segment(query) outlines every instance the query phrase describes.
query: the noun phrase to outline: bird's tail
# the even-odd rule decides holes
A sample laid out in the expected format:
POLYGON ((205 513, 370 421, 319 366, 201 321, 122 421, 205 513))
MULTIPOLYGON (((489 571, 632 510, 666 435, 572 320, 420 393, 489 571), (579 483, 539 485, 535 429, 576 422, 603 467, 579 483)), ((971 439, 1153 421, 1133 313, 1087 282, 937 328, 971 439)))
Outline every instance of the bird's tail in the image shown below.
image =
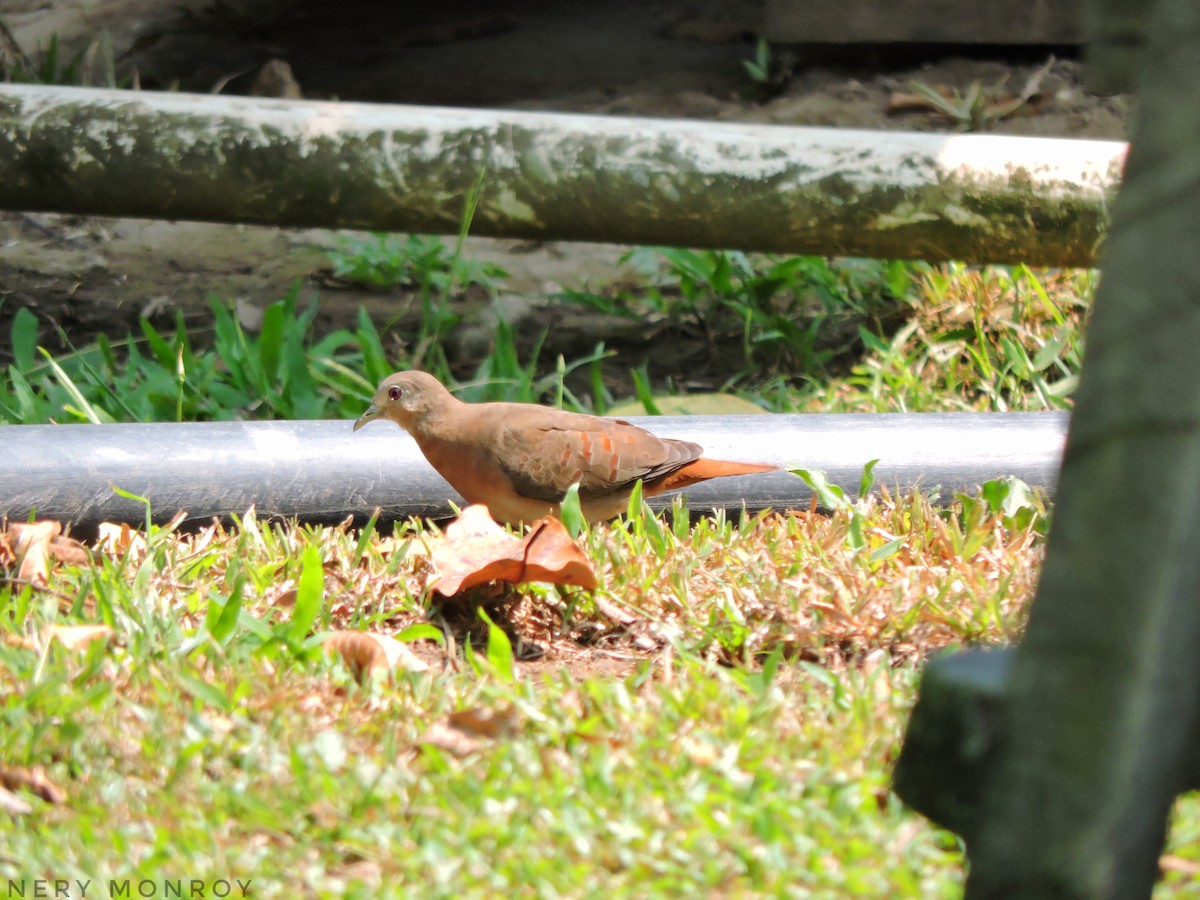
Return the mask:
POLYGON ((778 470, 779 466, 762 464, 735 462, 711 459, 701 457, 691 462, 653 483, 653 493, 657 493, 681 488, 714 478, 720 477, 763 473, 778 470))

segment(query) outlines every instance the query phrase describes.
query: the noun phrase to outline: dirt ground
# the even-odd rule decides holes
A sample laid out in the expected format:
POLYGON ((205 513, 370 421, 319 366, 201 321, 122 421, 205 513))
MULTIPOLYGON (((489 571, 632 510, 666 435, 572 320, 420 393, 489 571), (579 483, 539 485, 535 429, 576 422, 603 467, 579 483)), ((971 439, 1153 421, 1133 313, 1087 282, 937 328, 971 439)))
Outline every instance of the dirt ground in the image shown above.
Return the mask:
MULTIPOLYGON (((773 48, 778 82, 765 87, 750 80, 741 63, 753 58, 761 10, 757 0, 583 4, 547 2, 413 4, 384 0, 335 4, 273 0, 195 0, 169 5, 152 0, 76 0, 55 4, 13 0, 2 18, 31 59, 54 33, 67 49, 83 47, 106 31, 123 74, 135 70, 142 87, 404 103, 482 106, 882 129, 952 130, 954 123, 928 110, 895 111, 896 99, 919 81, 935 89, 965 91, 973 81, 1017 94, 1049 60, 1051 48, 773 48)), ((360 291, 329 280, 330 232, 0 213, 0 336, 19 305, 32 309, 44 323, 42 339, 51 350, 85 342, 101 331, 116 339, 135 329, 139 315, 167 328, 179 307, 202 334, 210 293, 254 307, 270 303, 299 282, 303 296, 319 298, 323 326, 345 324, 363 303, 384 321, 405 301, 399 294, 360 291)), ((623 247, 471 239, 466 254, 496 261, 512 274, 501 302, 510 318, 564 319, 546 297, 563 287, 601 287, 629 276, 618 263, 623 247)), ((1038 77, 1035 97, 989 129, 1001 133, 1116 139, 1124 138, 1129 100, 1089 95, 1081 85, 1081 64, 1057 47, 1056 58, 1038 77)), ((486 337, 490 311, 483 307, 463 327, 486 337)), ((599 339, 595 322, 573 327, 599 339)), ((478 342, 466 338, 462 353, 478 353, 478 342)), ((559 349, 549 344, 544 358, 552 360, 559 349)), ((570 322, 551 333, 571 334, 570 322)))

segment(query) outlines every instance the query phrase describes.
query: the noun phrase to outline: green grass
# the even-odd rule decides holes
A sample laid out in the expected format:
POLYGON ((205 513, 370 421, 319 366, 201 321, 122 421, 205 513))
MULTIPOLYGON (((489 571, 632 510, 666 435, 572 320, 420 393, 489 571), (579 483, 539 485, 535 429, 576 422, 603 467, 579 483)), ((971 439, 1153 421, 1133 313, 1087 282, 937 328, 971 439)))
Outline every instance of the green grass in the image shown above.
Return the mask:
POLYGON ((220 673, 176 677, 185 662, 149 664, 117 693, 84 672, 69 680, 47 672, 39 697, 25 700, 25 714, 61 721, 34 759, 57 753, 70 762, 49 767, 70 798, 64 807, 40 809, 5 836, 5 877, 69 871, 98 878, 253 878, 256 896, 292 896, 298 881, 330 897, 379 878, 397 893, 442 896, 505 893, 583 896, 600 887, 629 896, 720 891, 785 892, 798 889, 880 896, 952 895, 957 874, 957 842, 924 826, 887 794, 887 770, 877 762, 896 742, 904 696, 911 693, 915 671, 815 673, 784 666, 776 679, 747 687, 718 667, 678 658, 669 685, 647 671, 624 679, 550 676, 508 684, 475 672, 414 677, 369 699, 338 674, 256 661, 236 652, 222 662, 220 673), (505 709, 516 708, 516 730, 463 759, 419 742, 422 731, 461 708, 505 709), (205 677, 210 701, 197 700, 192 680, 205 677), (47 702, 51 685, 81 701, 47 702))
MULTIPOLYGON (((727 386, 770 411, 911 411, 1068 409, 1083 351, 1082 327, 1096 278, 1091 273, 1039 274, 1023 267, 978 269, 850 260, 832 264, 816 258, 752 257, 742 253, 662 249, 637 251, 632 259, 645 274, 644 285, 607 295, 573 290, 560 298, 631 318, 665 318, 700 328, 717 351, 734 347, 727 386)), ((464 400, 531 400, 602 413, 613 401, 606 378, 609 354, 602 342, 582 358, 544 360, 539 347, 522 355, 513 329, 500 321, 489 353, 466 372, 445 354, 445 339, 460 320, 448 294, 482 268, 464 263, 459 253, 411 242, 386 244, 389 271, 421 272, 410 286, 422 304, 419 322, 404 338, 405 354, 389 353, 375 325, 361 314, 354 328, 317 336, 311 330, 316 307, 299 308, 296 291, 267 308, 259 332, 244 329, 230 303, 212 298, 212 331, 202 343, 179 324, 168 334, 143 321, 140 334, 116 342, 107 338, 52 360, 38 350, 40 324, 32 313, 18 309, 12 324, 10 363, 0 375, 0 422, 192 421, 213 419, 354 417, 381 378, 398 368, 421 367, 458 386, 464 400)), ((673 388, 651 382, 645 366, 631 373, 638 397, 652 413, 655 395, 673 388)), ((487 269, 487 290, 497 290, 501 273, 487 269)), ((371 260, 365 256, 338 265, 366 267, 371 260)))
POLYGON ((586 304, 600 311, 636 319, 666 319, 697 325, 714 345, 739 347, 738 374, 769 372, 813 376, 830 374, 833 362, 855 351, 859 345, 854 323, 880 327, 879 317, 891 313, 909 290, 911 274, 925 269, 922 265, 868 260, 843 260, 833 264, 821 257, 780 257, 731 251, 702 251, 659 247, 634 249, 623 258, 642 274, 645 283, 608 292, 568 291, 559 294, 560 300, 586 304))

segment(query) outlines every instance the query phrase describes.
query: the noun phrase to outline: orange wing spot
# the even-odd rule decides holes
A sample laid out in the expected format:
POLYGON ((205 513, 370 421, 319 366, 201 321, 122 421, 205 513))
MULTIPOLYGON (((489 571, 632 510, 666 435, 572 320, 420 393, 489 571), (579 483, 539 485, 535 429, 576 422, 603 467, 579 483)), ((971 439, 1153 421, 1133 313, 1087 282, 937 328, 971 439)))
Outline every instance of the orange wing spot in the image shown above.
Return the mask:
POLYGON ((591 463, 591 457, 592 447, 590 434, 585 431, 579 432, 580 438, 580 453, 586 465, 591 463))
POLYGON ((606 433, 601 436, 601 445, 610 460, 610 472, 608 478, 609 484, 616 484, 620 465, 620 458, 615 448, 611 435, 606 433))

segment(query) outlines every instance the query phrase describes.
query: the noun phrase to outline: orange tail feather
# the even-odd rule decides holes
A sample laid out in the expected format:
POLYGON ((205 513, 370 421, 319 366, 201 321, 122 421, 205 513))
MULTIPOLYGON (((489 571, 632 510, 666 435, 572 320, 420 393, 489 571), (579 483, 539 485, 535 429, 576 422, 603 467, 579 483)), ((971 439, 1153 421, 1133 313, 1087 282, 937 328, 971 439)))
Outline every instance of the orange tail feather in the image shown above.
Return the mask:
POLYGON ((734 462, 703 458, 699 458, 658 480, 643 486, 646 497, 667 491, 685 487, 714 478, 721 477, 763 473, 778 470, 778 466, 761 464, 734 462))

